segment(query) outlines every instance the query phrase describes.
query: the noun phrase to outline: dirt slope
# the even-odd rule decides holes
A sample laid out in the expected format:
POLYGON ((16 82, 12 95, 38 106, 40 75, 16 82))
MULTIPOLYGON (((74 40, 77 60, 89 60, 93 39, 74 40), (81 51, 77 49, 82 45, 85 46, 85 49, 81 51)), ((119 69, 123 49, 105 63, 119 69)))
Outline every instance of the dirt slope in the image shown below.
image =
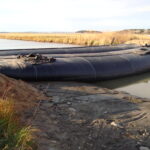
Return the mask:
POLYGON ((14 101, 17 112, 20 112, 35 107, 37 105, 38 101, 45 98, 45 96, 35 88, 29 84, 25 83, 24 81, 18 80, 13 79, 5 76, 5 75, 0 74, 0 97, 3 99, 13 100, 14 101))

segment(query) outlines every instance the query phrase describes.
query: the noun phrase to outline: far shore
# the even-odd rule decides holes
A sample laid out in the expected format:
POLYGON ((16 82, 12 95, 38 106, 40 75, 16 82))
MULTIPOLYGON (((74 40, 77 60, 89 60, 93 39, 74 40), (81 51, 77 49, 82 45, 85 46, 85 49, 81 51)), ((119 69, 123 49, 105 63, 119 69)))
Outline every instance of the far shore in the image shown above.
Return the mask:
POLYGON ((32 41, 43 42, 58 43, 69 44, 80 45, 89 46, 108 45, 127 44, 134 44, 141 45, 150 44, 150 36, 147 34, 137 34, 130 32, 121 32, 117 31, 119 32, 106 32, 100 33, 102 32, 96 33, 0 33, 0 38, 3 39, 23 40, 32 41))

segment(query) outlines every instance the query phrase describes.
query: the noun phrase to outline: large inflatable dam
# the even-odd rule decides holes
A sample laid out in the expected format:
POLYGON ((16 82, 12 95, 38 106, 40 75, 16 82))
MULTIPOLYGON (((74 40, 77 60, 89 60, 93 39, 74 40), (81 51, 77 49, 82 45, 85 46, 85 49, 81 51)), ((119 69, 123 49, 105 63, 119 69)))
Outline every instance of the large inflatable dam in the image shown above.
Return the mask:
POLYGON ((110 46, 99 46, 89 47, 91 46, 85 47, 71 47, 65 48, 67 47, 63 48, 42 48, 36 49, 38 48, 34 49, 16 49, 0 50, 0 56, 4 56, 19 55, 27 55, 32 53, 33 55, 33 53, 44 54, 59 54, 57 55, 66 54, 80 54, 97 53, 109 52, 120 51, 125 51, 131 49, 136 49, 140 48, 140 47, 136 45, 132 45, 132 44, 130 45, 126 45, 110 46))
MULTIPOLYGON (((8 76, 19 79, 28 80, 32 80, 36 81, 41 80, 66 80, 85 81, 106 80, 114 78, 136 74, 148 71, 150 71, 150 58, 149 49, 142 48, 142 50, 139 49, 135 50, 135 46, 132 50, 131 48, 129 53, 125 53, 128 47, 125 49, 116 50, 121 53, 117 54, 107 54, 107 52, 102 56, 103 52, 97 53, 84 53, 86 57, 79 54, 71 57, 60 57, 56 58, 51 56, 51 54, 46 55, 36 54, 31 54, 29 49, 27 54, 15 56, 11 58, 6 59, 7 53, 3 57, 0 50, 0 72, 8 76), (93 54, 93 57, 89 56, 93 54)), ((12 54, 17 51, 11 50, 12 54)), ((109 51, 113 51, 112 49, 109 51)), ((69 49, 72 50, 72 48, 69 49)))

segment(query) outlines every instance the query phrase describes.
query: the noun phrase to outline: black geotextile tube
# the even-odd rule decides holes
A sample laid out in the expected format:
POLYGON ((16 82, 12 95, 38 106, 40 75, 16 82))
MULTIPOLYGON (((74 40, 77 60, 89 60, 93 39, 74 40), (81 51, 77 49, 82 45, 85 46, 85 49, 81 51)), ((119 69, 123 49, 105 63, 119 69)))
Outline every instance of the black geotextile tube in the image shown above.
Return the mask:
POLYGON ((57 58, 55 62, 52 63, 34 64, 27 62, 25 62, 19 59, 5 60, 0 59, 0 73, 2 73, 8 76, 15 78, 27 80, 37 80, 35 81, 44 80, 64 80, 89 81, 102 80, 111 79, 124 76, 145 72, 150 70, 150 55, 123 54, 125 55, 110 56, 102 57, 80 57, 74 58, 76 57, 68 58, 57 58))
MULTIPOLYGON (((68 54, 40 54, 40 55, 35 53, 35 55, 34 54, 33 52, 34 57, 35 56, 39 56, 50 58, 63 58, 78 57, 100 57, 111 56, 116 55, 127 54, 136 53, 140 53, 140 51, 142 54, 142 51, 139 50, 141 49, 127 49, 129 50, 121 51, 110 52, 96 53, 84 53, 68 54)), ((0 59, 14 59, 20 56, 20 57, 24 57, 24 56, 26 57, 31 55, 29 54, 30 55, 12 55, 4 56, 0 56, 0 59)))
POLYGON ((44 54, 75 54, 80 53, 78 54, 83 53, 98 53, 105 52, 118 51, 131 49, 135 48, 139 48, 139 46, 133 45, 122 45, 118 46, 103 46, 87 47, 76 47, 60 48, 48 48, 32 49, 22 49, 6 50, 0 50, 0 56, 4 56, 17 55, 25 55, 33 53, 44 54))

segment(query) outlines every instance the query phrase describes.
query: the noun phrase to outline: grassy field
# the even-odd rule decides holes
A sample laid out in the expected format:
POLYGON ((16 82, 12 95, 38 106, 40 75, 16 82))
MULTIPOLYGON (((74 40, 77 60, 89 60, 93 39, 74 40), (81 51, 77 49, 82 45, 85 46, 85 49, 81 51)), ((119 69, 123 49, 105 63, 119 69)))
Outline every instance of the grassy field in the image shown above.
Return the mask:
POLYGON ((59 34, 41 33, 0 33, 0 38, 5 39, 25 40, 31 41, 44 42, 62 43, 69 44, 84 45, 88 46, 105 45, 125 44, 130 44, 132 43, 140 45, 149 44, 150 44, 150 36, 149 36, 145 34, 135 34, 127 32, 106 32, 102 33, 71 33, 59 34))

